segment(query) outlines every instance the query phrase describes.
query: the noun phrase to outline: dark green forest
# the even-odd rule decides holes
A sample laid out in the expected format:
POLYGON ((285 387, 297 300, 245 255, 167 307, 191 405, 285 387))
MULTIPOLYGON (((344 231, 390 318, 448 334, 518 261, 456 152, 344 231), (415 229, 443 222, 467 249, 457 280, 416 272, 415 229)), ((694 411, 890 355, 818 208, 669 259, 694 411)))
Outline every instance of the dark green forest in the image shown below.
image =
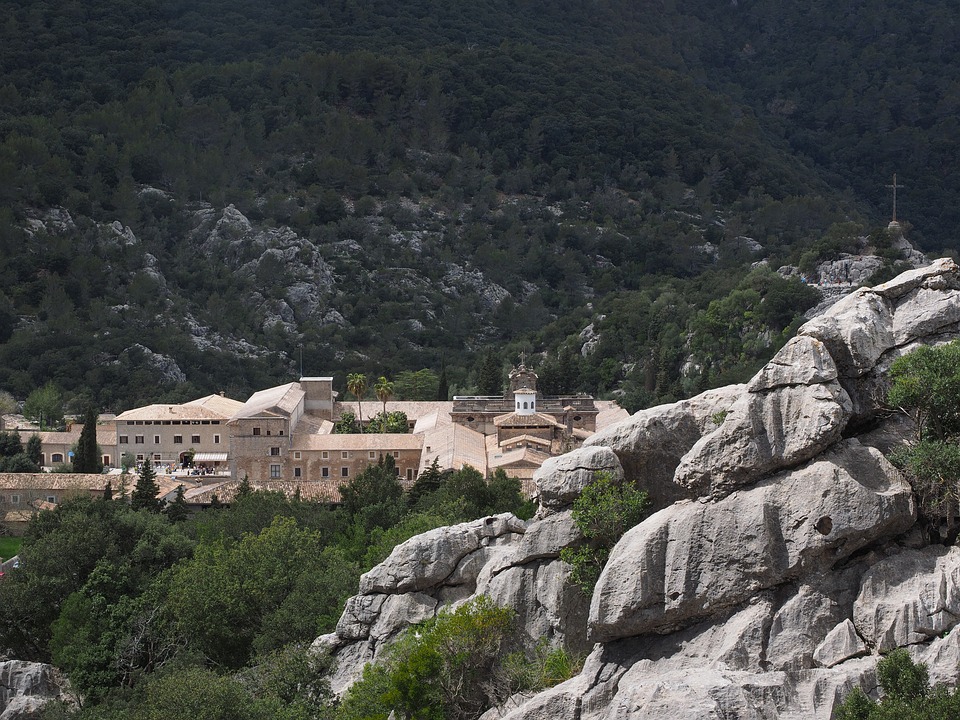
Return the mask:
POLYGON ((237 398, 303 373, 335 375, 340 386, 350 371, 391 377, 424 369, 447 373, 451 392, 475 392, 483 354, 492 348, 505 368, 522 352, 533 358, 546 390, 616 395, 632 410, 747 376, 785 340, 818 295, 803 283, 774 273, 784 263, 810 269, 818 260, 865 249, 898 261, 885 236, 893 172, 901 179, 900 213, 914 242, 932 254, 954 251, 960 178, 951 163, 957 130, 957 13, 944 2, 904 3, 676 3, 407 2, 59 3, 0 1, 0 388, 20 399, 52 380, 76 409, 91 401, 113 411, 159 400, 178 401, 221 390, 237 398), (597 341, 583 351, 588 325, 597 341))

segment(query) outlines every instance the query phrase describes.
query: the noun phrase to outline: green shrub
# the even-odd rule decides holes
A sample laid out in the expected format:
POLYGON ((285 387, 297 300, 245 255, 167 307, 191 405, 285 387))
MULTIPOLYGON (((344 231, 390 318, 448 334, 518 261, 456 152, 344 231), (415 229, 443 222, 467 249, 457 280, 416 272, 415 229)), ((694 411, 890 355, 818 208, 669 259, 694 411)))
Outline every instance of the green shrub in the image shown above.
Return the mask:
POLYGON ((593 483, 587 486, 573 505, 572 516, 575 523, 582 533, 586 542, 579 547, 562 549, 561 559, 571 566, 571 580, 589 596, 591 592, 606 562, 610 550, 627 530, 638 524, 644 517, 649 506, 649 499, 646 492, 638 490, 632 483, 617 480, 608 472, 597 472, 593 483))

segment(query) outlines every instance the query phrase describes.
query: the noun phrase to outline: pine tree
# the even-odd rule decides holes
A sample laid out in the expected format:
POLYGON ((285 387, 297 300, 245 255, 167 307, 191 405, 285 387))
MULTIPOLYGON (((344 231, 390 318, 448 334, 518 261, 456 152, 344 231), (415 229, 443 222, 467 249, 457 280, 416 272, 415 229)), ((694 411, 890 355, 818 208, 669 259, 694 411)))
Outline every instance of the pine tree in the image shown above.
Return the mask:
POLYGON ((177 488, 174 500, 164 510, 164 511, 171 523, 178 523, 187 520, 189 516, 189 509, 185 501, 184 492, 184 487, 181 483, 177 488))
POLYGON ((100 473, 103 469, 96 437, 97 413, 92 406, 85 412, 83 428, 77 446, 77 451, 73 461, 74 472, 83 473, 100 473))
POLYGON ((158 499, 159 485, 156 480, 156 473, 148 457, 144 462, 131 497, 131 507, 135 510, 145 509, 154 512, 160 512, 163 502, 158 499))

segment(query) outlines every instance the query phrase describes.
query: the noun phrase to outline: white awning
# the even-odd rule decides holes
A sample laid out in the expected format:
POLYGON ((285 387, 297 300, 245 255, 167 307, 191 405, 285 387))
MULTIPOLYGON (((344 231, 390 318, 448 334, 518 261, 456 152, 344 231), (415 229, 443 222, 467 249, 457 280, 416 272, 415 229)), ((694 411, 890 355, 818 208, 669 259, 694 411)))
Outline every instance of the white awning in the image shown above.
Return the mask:
POLYGON ((193 458, 193 462, 226 462, 228 455, 226 452, 199 452, 194 454, 193 458))

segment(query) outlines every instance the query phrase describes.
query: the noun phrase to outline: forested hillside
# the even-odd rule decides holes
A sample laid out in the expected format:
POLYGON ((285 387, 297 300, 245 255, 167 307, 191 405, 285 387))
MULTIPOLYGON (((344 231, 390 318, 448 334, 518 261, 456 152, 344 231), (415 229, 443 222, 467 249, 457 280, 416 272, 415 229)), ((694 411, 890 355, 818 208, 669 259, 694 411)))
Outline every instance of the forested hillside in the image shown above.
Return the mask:
POLYGON ((788 262, 809 270, 818 259, 865 247, 897 260, 881 231, 888 217, 890 177, 901 173, 901 215, 914 225, 911 237, 931 251, 954 245, 959 179, 948 164, 955 131, 957 42, 947 4, 863 3, 856 14, 819 0, 801 9, 760 2, 604 3, 277 2, 127 3, 3 2, 0 104, 0 387, 20 398, 51 379, 79 404, 89 398, 110 409, 225 390, 237 398, 303 372, 396 374, 426 368, 447 373, 453 392, 477 391, 479 359, 492 347, 504 364, 532 352, 547 389, 621 393, 631 409, 746 375, 774 351, 817 293, 771 271, 788 262))

